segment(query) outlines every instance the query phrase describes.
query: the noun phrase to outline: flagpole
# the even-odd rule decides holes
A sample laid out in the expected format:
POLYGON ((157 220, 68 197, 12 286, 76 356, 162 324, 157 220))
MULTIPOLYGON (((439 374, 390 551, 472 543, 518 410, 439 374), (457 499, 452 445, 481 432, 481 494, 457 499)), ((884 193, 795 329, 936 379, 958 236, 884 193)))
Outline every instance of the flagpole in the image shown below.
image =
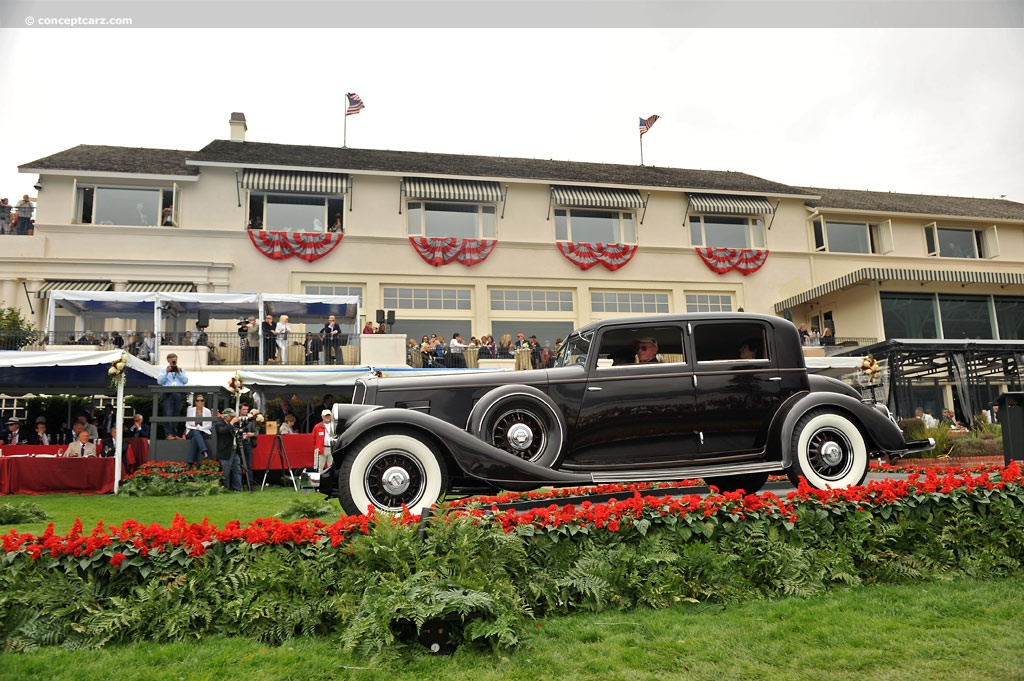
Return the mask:
POLYGON ((343 112, 343 121, 344 119, 343 128, 343 148, 347 148, 347 116, 348 118, 347 95, 343 112))
POLYGON ((642 166, 644 165, 643 154, 643 146, 642 142, 643 138, 643 134, 641 133, 639 137, 640 149, 640 165, 642 166))

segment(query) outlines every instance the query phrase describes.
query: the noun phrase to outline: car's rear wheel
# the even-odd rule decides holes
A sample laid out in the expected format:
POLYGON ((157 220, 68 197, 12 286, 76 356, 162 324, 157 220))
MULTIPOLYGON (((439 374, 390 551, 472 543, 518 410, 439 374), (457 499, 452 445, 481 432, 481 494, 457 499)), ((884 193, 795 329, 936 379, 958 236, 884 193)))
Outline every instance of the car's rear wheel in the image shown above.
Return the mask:
POLYGON ((404 507, 413 513, 420 513, 434 504, 447 488, 447 475, 444 461, 434 444, 410 431, 402 430, 386 430, 368 433, 354 443, 338 472, 338 496, 344 511, 349 514, 364 514, 371 507, 381 512, 398 513, 404 507))
POLYGON ((756 494, 764 485, 767 481, 769 474, 765 472, 739 475, 722 476, 705 478, 705 482, 710 486, 713 485, 718 488, 721 492, 734 492, 742 489, 746 494, 756 494))
POLYGON ((511 393, 497 396, 492 401, 486 397, 478 404, 470 418, 470 432, 485 442, 532 463, 551 468, 558 462, 565 436, 565 430, 562 419, 556 407, 544 398, 527 393, 511 393))
POLYGON ((815 410, 803 416, 795 427, 791 444, 792 448, 793 462, 787 473, 793 484, 798 484, 800 476, 804 477, 811 486, 818 489, 847 487, 859 484, 863 481, 868 471, 869 457, 864 438, 859 428, 846 415, 826 410, 815 410))

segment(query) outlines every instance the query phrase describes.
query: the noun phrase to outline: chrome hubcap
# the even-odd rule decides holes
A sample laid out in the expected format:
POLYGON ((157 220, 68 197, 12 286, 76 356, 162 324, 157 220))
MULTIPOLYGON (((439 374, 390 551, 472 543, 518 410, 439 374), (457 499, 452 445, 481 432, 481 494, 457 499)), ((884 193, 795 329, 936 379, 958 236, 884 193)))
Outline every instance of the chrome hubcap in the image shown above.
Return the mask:
POLYGON ((405 492, 409 488, 411 480, 408 471, 400 467, 394 466, 387 469, 381 477, 381 484, 383 488, 388 494, 395 495, 399 495, 405 492))
POLYGON ((507 433, 507 441, 511 447, 519 451, 524 451, 529 449, 533 442, 534 436, 532 431, 526 424, 518 423, 510 427, 507 433))
POLYGON ((838 443, 829 441, 823 444, 820 449, 821 458, 826 465, 831 466, 837 466, 842 462, 843 456, 843 449, 838 443))

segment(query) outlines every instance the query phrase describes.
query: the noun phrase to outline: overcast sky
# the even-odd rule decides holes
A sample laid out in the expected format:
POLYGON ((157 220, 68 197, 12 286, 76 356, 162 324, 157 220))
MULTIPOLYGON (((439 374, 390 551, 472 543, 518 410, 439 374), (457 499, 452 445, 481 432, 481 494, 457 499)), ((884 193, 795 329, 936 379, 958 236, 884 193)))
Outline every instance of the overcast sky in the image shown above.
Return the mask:
POLYGON ((53 30, 7 29, 0 32, 0 196, 34 195, 35 175, 18 174, 17 166, 82 143, 194 150, 229 135, 228 120, 234 110, 246 114, 249 141, 341 147, 345 91, 358 92, 367 108, 348 119, 348 147, 640 164, 638 119, 656 114, 662 117, 643 139, 646 165, 738 171, 791 185, 1024 200, 1024 32, 1020 29, 669 29, 485 29, 245 29, 125 29, 53 30))

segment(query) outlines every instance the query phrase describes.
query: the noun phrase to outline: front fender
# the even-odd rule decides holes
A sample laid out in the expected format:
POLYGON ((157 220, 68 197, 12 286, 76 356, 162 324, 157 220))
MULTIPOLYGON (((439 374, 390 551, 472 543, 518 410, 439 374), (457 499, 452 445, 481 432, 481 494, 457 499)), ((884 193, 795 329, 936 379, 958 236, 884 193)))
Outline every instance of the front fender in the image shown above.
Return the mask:
POLYGON ((486 443, 463 430, 428 414, 405 408, 387 408, 369 405, 346 405, 336 409, 336 414, 344 426, 334 445, 334 459, 336 468, 349 448, 363 435, 379 428, 398 427, 418 431, 438 444, 465 475, 482 480, 495 487, 511 490, 527 490, 546 485, 560 486, 593 484, 592 475, 558 471, 531 463, 486 443))
POLYGON ((813 409, 825 408, 845 414, 860 428, 865 438, 869 451, 897 452, 906 450, 907 444, 899 427, 875 408, 851 396, 835 392, 806 392, 796 394, 784 403, 777 413, 769 432, 770 458, 781 460, 783 466, 788 468, 792 463, 792 453, 790 445, 796 425, 803 416, 813 409))

